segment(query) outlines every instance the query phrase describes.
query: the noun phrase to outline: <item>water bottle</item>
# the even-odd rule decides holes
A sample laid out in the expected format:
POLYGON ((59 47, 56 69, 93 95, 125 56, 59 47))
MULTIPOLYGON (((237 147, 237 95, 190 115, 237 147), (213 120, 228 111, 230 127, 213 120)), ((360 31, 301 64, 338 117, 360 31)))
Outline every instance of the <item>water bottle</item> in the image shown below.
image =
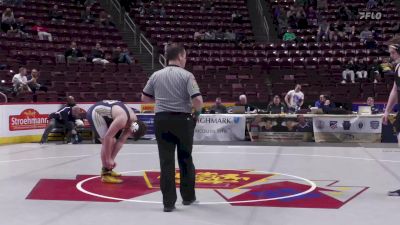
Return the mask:
POLYGON ((285 107, 281 106, 281 114, 284 114, 284 108, 285 107))

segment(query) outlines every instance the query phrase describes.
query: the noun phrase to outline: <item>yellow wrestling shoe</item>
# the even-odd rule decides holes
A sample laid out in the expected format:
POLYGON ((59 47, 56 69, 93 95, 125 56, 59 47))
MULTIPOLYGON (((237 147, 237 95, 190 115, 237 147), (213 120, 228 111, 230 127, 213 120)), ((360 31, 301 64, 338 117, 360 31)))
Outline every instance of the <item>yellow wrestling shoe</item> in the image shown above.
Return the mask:
POLYGON ((110 175, 113 177, 120 177, 123 175, 120 173, 116 172, 112 170, 109 172, 109 176, 110 175))
POLYGON ((110 175, 103 175, 101 176, 101 180, 103 183, 118 184, 119 184, 123 182, 123 180, 110 175))

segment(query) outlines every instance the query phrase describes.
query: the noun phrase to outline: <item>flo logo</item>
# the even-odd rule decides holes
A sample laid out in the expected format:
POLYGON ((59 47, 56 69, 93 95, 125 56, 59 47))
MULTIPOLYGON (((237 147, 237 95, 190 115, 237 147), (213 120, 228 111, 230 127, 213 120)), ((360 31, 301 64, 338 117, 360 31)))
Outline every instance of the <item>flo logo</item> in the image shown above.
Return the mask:
MULTIPOLYGON (((196 188, 202 190, 197 192, 197 197, 201 204, 229 204, 233 206, 272 207, 315 208, 337 209, 343 206, 365 191, 369 187, 346 186, 338 185, 340 181, 330 180, 312 180, 284 174, 245 170, 196 170, 196 188)), ((81 201, 106 202, 116 202, 127 201, 146 202, 155 194, 160 197, 160 173, 153 171, 132 171, 133 176, 123 176, 124 183, 117 185, 103 184, 98 176, 78 175, 75 180, 59 179, 41 179, 29 194, 26 199, 35 200, 81 201)), ((176 179, 177 188, 180 184, 180 178, 177 170, 176 179)))
POLYGON ((380 12, 361 11, 360 13, 359 11, 359 19, 362 20, 381 20, 382 18, 382 13, 380 12))
POLYGON ((234 123, 237 124, 240 122, 240 117, 234 117, 234 123))

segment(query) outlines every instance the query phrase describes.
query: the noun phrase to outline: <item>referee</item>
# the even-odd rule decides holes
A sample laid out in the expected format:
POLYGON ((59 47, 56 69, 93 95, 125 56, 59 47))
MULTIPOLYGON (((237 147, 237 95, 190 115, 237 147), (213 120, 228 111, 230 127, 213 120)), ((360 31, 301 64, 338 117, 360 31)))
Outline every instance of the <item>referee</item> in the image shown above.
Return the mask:
POLYGON ((142 93, 142 101, 147 102, 151 102, 155 101, 155 133, 158 146, 161 170, 160 185, 163 196, 164 212, 172 212, 175 208, 175 203, 177 199, 175 179, 175 148, 177 147, 178 160, 180 171, 180 190, 183 205, 189 205, 196 201, 195 188, 195 169, 192 158, 193 137, 197 119, 203 106, 203 100, 197 83, 192 73, 185 70, 186 58, 186 52, 183 46, 178 44, 172 44, 167 47, 167 53, 168 66, 161 70, 155 72, 149 79, 142 93), (194 107, 194 113, 191 112, 194 107))

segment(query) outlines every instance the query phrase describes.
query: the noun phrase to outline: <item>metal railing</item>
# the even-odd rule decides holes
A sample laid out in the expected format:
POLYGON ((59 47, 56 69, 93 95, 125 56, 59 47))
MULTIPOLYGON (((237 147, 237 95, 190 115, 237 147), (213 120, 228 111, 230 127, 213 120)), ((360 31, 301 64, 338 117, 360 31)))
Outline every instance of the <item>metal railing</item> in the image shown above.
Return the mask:
POLYGON ((154 58, 155 60, 154 46, 148 40, 144 35, 144 34, 139 31, 136 24, 134 22, 130 16, 125 14, 121 8, 121 7, 120 3, 116 0, 109 0, 105 3, 110 7, 111 7, 120 15, 120 19, 123 24, 124 29, 128 28, 133 34, 134 38, 134 43, 135 47, 138 43, 137 44, 137 39, 139 36, 139 43, 140 53, 144 52, 142 51, 144 47, 151 56, 152 60, 152 69, 154 69, 154 58), (124 15, 121 14, 123 13, 124 15))
POLYGON ((152 69, 154 69, 154 49, 153 45, 149 42, 143 34, 140 34, 140 53, 142 53, 143 46, 148 52, 149 52, 152 58, 152 69))
POLYGON ((159 55, 159 63, 164 67, 166 67, 167 63, 166 58, 164 55, 160 54, 159 55))
POLYGON ((269 26, 265 15, 264 14, 264 10, 261 3, 261 0, 256 0, 257 2, 256 1, 257 6, 257 10, 259 14, 260 18, 262 18, 263 21, 262 21, 264 29, 267 35, 267 39, 269 42, 269 26))
POLYGON ((4 103, 7 103, 8 101, 7 95, 2 92, 0 92, 0 95, 3 96, 4 99, 4 103))
POLYGON ((267 20, 265 16, 263 16, 263 22, 264 28, 267 34, 267 41, 269 41, 269 26, 267 20))
POLYGON ((133 32, 134 36, 134 44, 136 47, 137 43, 137 38, 138 34, 136 33, 138 33, 136 24, 133 21, 130 17, 131 16, 125 15, 125 19, 124 24, 126 24, 131 31, 133 32))

